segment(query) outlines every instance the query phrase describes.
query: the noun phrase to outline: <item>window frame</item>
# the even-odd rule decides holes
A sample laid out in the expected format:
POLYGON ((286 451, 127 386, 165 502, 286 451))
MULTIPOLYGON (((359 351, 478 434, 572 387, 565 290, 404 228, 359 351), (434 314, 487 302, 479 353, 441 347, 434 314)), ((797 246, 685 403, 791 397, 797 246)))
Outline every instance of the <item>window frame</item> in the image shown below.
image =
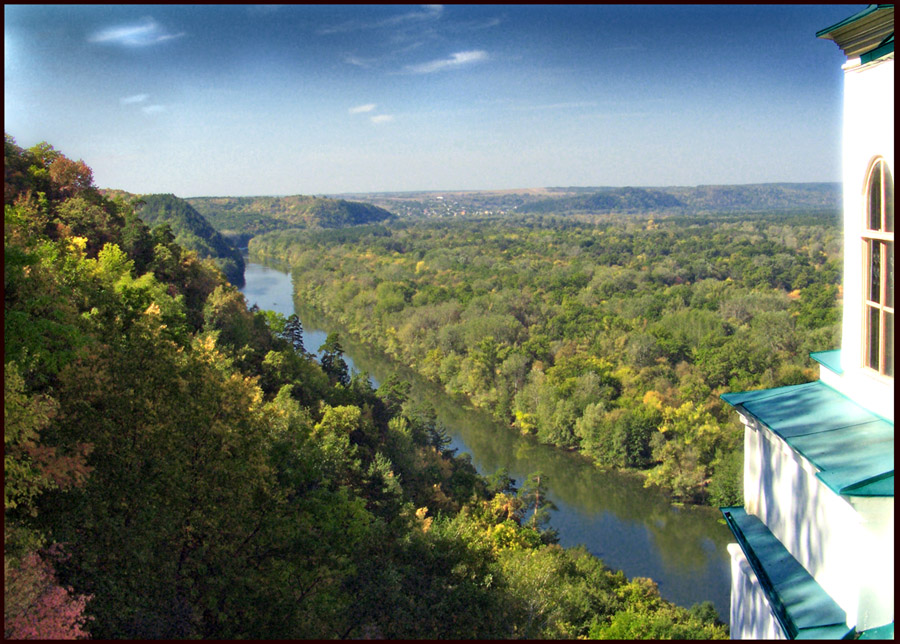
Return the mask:
POLYGON ((894 251, 893 196, 894 189, 892 174, 885 158, 879 157, 873 160, 867 173, 864 192, 863 223, 861 239, 863 268, 862 343, 861 363, 865 371, 881 378, 893 380, 895 354, 893 325, 894 321, 893 257, 894 251), (878 229, 871 227, 875 201, 873 189, 877 189, 877 207, 878 229), (873 316, 877 316, 878 336, 873 347, 873 316), (872 299, 874 282, 873 278, 877 279, 877 299, 872 299), (873 275, 874 257, 877 248, 877 276, 873 275), (873 350, 877 350, 876 363, 873 367, 873 350))

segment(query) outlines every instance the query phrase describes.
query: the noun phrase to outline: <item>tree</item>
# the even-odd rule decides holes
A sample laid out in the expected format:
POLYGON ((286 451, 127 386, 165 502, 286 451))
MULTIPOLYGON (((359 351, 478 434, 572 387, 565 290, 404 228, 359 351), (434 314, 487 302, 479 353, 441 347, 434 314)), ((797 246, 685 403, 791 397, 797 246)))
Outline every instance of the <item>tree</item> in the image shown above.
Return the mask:
POLYGON ((528 475, 518 494, 524 505, 532 514, 531 518, 532 528, 536 529, 549 521, 549 510, 556 510, 557 506, 548 498, 548 489, 546 477, 539 471, 528 475))
POLYGON ((348 367, 343 357, 343 349, 340 343, 340 338, 338 332, 330 332, 326 338, 326 341, 317 349, 322 352, 321 363, 322 368, 329 377, 332 382, 338 383, 346 387, 350 382, 348 367))
POLYGON ((301 322, 296 314, 291 314, 286 321, 281 336, 290 343, 297 354, 302 355, 306 353, 303 342, 303 330, 301 322))
POLYGON ((53 566, 33 551, 13 565, 5 557, 4 584, 4 638, 9 639, 85 639, 89 636, 85 628, 88 618, 84 613, 85 606, 92 597, 84 595, 74 595, 71 588, 65 588, 59 585, 53 566))

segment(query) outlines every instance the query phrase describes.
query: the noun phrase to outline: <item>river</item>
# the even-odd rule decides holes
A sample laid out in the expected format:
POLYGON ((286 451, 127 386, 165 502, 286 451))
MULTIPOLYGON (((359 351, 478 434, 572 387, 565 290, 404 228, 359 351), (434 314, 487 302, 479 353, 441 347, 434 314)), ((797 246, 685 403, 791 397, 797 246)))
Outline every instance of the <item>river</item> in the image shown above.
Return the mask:
POLYGON ((328 329, 341 331, 341 341, 350 370, 368 372, 374 388, 394 373, 413 384, 412 396, 429 400, 452 440, 450 447, 471 456, 478 473, 490 474, 504 466, 520 485, 529 473, 541 470, 549 483, 550 497, 558 509, 551 512, 550 525, 559 531, 560 544, 567 547, 581 544, 610 567, 622 570, 629 577, 649 577, 658 583, 662 597, 686 608, 698 602, 711 600, 723 622, 729 617, 730 567, 726 546, 734 537, 720 521, 721 513, 710 507, 674 507, 660 491, 643 487, 643 479, 634 473, 602 472, 580 457, 526 438, 458 400, 450 397, 438 387, 370 348, 353 342, 353 338, 295 300, 290 274, 274 268, 247 262, 243 292, 249 304, 288 315, 296 312, 302 321, 305 350, 315 352, 325 341, 328 329))

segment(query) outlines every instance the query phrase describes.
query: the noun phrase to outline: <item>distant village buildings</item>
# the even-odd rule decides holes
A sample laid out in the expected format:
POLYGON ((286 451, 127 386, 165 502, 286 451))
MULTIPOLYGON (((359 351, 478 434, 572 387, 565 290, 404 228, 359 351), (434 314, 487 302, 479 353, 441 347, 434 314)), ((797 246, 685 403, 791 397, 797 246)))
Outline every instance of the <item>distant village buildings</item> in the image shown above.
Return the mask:
POLYGON ((892 639, 894 615, 894 73, 893 5, 871 5, 816 35, 834 41, 844 54, 843 163, 844 260, 842 337, 840 349, 811 354, 820 365, 820 378, 815 382, 766 390, 724 394, 723 398, 736 408, 745 427, 744 507, 721 508, 737 542, 730 545, 732 576, 730 623, 732 639, 892 639))

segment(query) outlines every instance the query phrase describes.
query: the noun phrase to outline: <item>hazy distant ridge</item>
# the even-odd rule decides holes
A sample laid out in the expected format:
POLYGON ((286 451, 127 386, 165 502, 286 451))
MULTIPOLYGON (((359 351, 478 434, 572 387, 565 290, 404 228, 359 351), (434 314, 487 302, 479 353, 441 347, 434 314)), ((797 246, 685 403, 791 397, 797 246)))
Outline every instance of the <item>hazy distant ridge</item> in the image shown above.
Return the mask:
MULTIPOLYGON (((596 188, 594 192, 541 200, 519 207, 518 212, 549 213, 580 212, 596 213, 607 212, 650 212, 668 210, 687 212, 786 211, 809 208, 839 209, 841 205, 841 183, 772 183, 770 184, 712 185, 688 187, 640 188, 596 188)), ((552 192, 583 192, 586 188, 550 188, 552 192)))
POLYGON ((269 231, 288 228, 335 228, 345 226, 380 222, 396 217, 392 212, 370 204, 344 200, 300 195, 279 197, 195 197, 186 200, 212 224, 222 234, 245 243, 250 237, 269 231))

